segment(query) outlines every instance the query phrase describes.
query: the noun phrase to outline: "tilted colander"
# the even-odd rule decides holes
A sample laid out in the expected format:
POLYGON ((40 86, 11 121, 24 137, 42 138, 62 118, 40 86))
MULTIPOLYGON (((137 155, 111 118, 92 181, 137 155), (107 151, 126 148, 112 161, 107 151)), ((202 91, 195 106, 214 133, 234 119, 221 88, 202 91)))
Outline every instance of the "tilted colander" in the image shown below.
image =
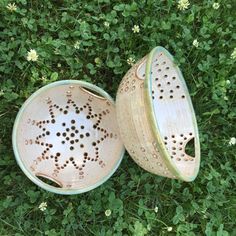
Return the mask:
POLYGON ((13 146, 16 158, 21 168, 28 177, 37 185, 49 191, 61 194, 74 194, 88 191, 98 186, 104 182, 112 175, 119 165, 123 156, 124 148, 120 138, 116 118, 114 102, 110 96, 100 88, 85 82, 72 80, 66 80, 50 84, 40 89, 31 96, 23 105, 16 119, 13 130, 13 146), (58 187, 49 185, 47 179, 56 183, 58 187))
POLYGON ((182 75, 178 67, 174 62, 173 58, 168 51, 161 47, 156 47, 149 54, 134 65, 127 73, 124 77, 118 89, 116 103, 117 118, 123 143, 131 156, 135 162, 148 171, 158 175, 190 181, 194 180, 198 173, 200 160, 200 147, 196 120, 189 93, 182 75), (194 154, 186 152, 187 146, 193 142, 194 154))

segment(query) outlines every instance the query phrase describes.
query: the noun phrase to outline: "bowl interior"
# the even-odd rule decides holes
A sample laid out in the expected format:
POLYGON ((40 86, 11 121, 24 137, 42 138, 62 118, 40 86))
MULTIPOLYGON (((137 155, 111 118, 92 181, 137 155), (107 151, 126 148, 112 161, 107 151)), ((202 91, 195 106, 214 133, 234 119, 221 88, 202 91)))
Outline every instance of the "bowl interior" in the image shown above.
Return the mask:
MULTIPOLYGON (((181 176, 186 180, 190 180, 198 172, 200 153, 198 134, 196 120, 189 93, 182 75, 178 67, 174 62, 172 56, 163 48, 159 47, 153 52, 151 60, 150 71, 146 71, 146 73, 151 73, 147 76, 150 80, 146 82, 150 85, 149 95, 148 96, 151 101, 151 108, 154 114, 155 124, 160 133, 163 146, 168 157, 167 158, 169 162, 174 166, 177 174, 181 173, 181 176)), ((145 78, 146 60, 139 66, 138 74, 140 78, 145 78)))
POLYGON ((105 97, 96 89, 76 83, 71 82, 68 84, 55 83, 55 86, 45 87, 31 96, 23 106, 18 118, 17 124, 15 124, 16 140, 16 156, 26 174, 37 184, 50 190, 47 180, 53 181, 60 190, 78 190, 82 192, 85 189, 89 189, 100 184, 112 174, 119 164, 123 154, 123 145, 120 139, 115 114, 115 107, 113 101, 107 97, 105 97))

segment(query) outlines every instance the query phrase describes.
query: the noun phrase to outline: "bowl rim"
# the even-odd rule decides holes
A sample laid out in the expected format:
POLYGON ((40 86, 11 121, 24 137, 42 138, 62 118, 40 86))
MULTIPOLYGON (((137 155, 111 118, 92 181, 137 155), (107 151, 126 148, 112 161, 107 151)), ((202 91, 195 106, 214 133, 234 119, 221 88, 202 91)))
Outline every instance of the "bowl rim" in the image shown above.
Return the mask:
POLYGON ((79 80, 62 80, 60 81, 56 81, 42 87, 29 96, 27 100, 23 104, 17 114, 14 124, 12 134, 12 142, 15 158, 17 162, 21 169, 28 178, 34 183, 38 186, 50 192, 58 194, 69 195, 78 194, 82 193, 87 192, 101 185, 109 179, 115 172, 119 166, 123 158, 125 151, 124 144, 122 148, 120 157, 117 162, 113 169, 109 173, 109 174, 104 177, 98 182, 88 187, 81 189, 64 189, 55 187, 48 184, 42 181, 30 172, 23 162, 18 151, 17 138, 17 132, 20 120, 24 111, 31 102, 41 93, 51 88, 63 85, 70 85, 75 84, 80 85, 86 89, 90 89, 95 92, 96 92, 107 99, 114 105, 116 105, 112 97, 102 89, 97 86, 87 82, 79 80))
POLYGON ((160 130, 157 122, 153 105, 152 96, 152 77, 151 70, 153 58, 158 52, 163 52, 175 65, 173 56, 164 48, 160 46, 156 46, 158 47, 153 48, 151 52, 148 54, 146 68, 145 72, 144 91, 144 101, 147 106, 148 120, 150 124, 152 133, 156 142, 162 158, 164 162, 172 174, 177 177, 177 178, 187 182, 193 181, 197 176, 200 166, 200 145, 198 128, 195 113, 190 96, 187 86, 181 71, 177 65, 175 67, 178 74, 180 80, 183 85, 183 87, 189 107, 191 111, 192 122, 194 127, 195 135, 194 139, 195 153, 195 162, 196 162, 193 173, 191 176, 184 175, 177 167, 175 163, 172 160, 167 150, 166 150, 164 142, 161 136, 160 130))

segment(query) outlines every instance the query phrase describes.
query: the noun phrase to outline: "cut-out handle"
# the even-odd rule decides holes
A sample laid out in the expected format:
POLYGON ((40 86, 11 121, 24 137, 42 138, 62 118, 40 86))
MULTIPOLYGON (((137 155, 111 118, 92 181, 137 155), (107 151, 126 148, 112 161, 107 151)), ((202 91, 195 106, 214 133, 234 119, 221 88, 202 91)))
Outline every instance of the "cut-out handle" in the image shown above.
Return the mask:
POLYGON ((80 87, 81 90, 85 92, 94 97, 98 98, 102 100, 106 100, 106 98, 102 97, 101 94, 93 90, 86 87, 87 88, 83 87, 80 87))
POLYGON ((189 140, 188 141, 185 145, 185 149, 184 150, 186 154, 187 155, 193 158, 195 157, 195 150, 194 137, 189 140))
POLYGON ((136 77, 141 80, 144 80, 145 78, 146 63, 146 57, 145 57, 138 66, 138 67, 136 71, 136 77))
POLYGON ((57 180, 54 178, 46 175, 42 173, 37 173, 36 175, 40 180, 49 185, 54 187, 61 188, 63 187, 62 183, 57 180))

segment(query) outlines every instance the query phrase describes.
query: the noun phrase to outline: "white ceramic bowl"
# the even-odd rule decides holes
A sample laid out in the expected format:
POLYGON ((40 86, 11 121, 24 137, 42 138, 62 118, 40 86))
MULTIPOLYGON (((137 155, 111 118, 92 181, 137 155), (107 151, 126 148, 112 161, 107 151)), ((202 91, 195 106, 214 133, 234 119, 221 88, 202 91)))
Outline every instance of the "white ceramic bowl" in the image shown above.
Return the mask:
POLYGON ((124 148, 119 135, 118 126, 116 120, 115 106, 111 97, 101 89, 91 84, 82 81, 68 80, 53 83, 43 87, 33 94, 23 105, 19 112, 15 121, 13 132, 13 145, 15 156, 19 165, 25 174, 37 185, 51 192, 62 194, 75 194, 88 191, 98 186, 103 183, 112 175, 119 165, 124 153, 124 148), (48 184, 49 179, 54 184, 48 184))
POLYGON ((173 58, 168 51, 161 47, 156 47, 146 56, 134 65, 127 73, 124 77, 118 89, 116 103, 117 118, 121 136, 124 144, 130 155, 136 163, 149 172, 166 177, 180 179, 186 181, 193 181, 198 174, 200 161, 200 148, 197 124, 189 93, 183 77, 178 66, 175 63, 173 58), (187 147, 192 144, 193 154, 188 152, 187 147))

